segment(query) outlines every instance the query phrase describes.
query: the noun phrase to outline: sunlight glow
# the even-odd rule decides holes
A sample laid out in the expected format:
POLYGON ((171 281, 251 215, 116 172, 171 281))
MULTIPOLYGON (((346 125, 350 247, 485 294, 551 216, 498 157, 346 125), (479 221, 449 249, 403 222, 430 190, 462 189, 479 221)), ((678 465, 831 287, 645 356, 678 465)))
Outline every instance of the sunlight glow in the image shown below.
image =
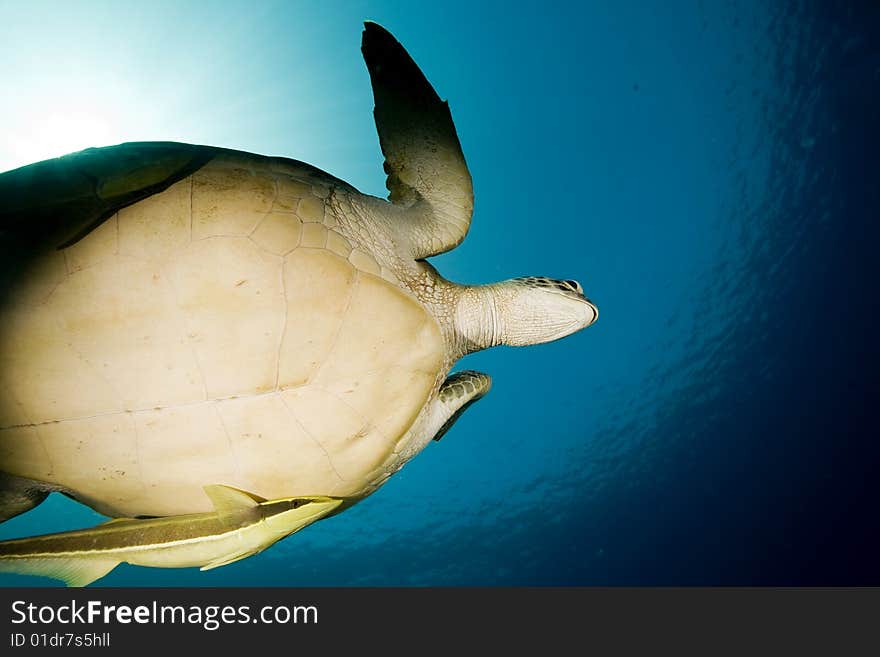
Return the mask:
POLYGON ((31 117, 30 123, 33 127, 27 132, 11 135, 7 150, 3 154, 3 161, 0 161, 0 171, 59 156, 93 146, 111 144, 119 141, 116 130, 108 117, 95 112, 75 111, 73 112, 55 112, 31 117))
POLYGON ((170 2, 163 12, 146 5, 96 3, 90 12, 82 9, 91 3, 54 3, 51 13, 32 8, 30 3, 5 4, 0 0, 0 75, 5 93, 0 105, 0 172, 80 150, 132 141, 173 141, 224 147, 269 155, 282 155, 306 161, 384 196, 384 181, 370 112, 372 97, 358 52, 359 20, 329 26, 289 39, 288 23, 276 21, 278 7, 268 3, 253 7, 205 12, 201 6, 170 2), (342 29, 347 47, 327 53, 324 42, 332 36, 341 40, 342 29))
POLYGON ((139 110, 125 84, 101 85, 95 77, 85 74, 66 76, 53 75, 44 77, 39 85, 23 88, 16 100, 0 109, 0 120, 9 128, 3 131, 0 140, 0 172, 95 146, 104 146, 131 140, 143 126, 144 113, 139 110))

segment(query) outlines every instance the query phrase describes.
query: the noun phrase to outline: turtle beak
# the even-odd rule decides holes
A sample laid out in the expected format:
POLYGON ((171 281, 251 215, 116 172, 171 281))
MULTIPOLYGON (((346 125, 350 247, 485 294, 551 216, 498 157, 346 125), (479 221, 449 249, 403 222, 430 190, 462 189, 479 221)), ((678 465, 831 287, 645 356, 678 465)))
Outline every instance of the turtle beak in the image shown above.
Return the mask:
POLYGON ((582 285, 577 280, 567 280, 563 282, 577 293, 586 306, 583 327, 587 327, 593 324, 598 318, 598 308, 592 301, 585 296, 582 285))
POLYGON ((587 307, 592 314, 592 318, 588 320, 584 327, 589 326, 593 324, 598 318, 599 312, 597 306, 591 301, 585 297, 583 297, 587 307))

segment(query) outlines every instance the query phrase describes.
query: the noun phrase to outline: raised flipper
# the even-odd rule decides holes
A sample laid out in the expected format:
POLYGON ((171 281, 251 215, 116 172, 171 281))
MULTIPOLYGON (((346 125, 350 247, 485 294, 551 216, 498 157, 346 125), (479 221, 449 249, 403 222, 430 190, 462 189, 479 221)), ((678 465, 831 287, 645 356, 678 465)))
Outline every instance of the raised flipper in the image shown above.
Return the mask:
POLYGON ((45 500, 53 488, 46 484, 0 472, 0 523, 32 509, 45 500))
POLYGON ((433 440, 439 441, 470 405, 484 396, 489 390, 491 386, 491 378, 486 374, 469 370, 465 370, 451 375, 445 380, 441 387, 432 409, 432 415, 427 429, 428 433, 434 432, 433 440))
POLYGON ((473 207, 473 190, 470 176, 447 103, 441 100, 431 85, 405 50, 390 33, 375 23, 367 22, 363 33, 362 51, 371 79, 375 103, 374 117, 385 161, 386 181, 392 203, 401 210, 400 220, 410 225, 412 257, 419 259, 445 252, 457 246, 464 238, 469 228, 473 207))

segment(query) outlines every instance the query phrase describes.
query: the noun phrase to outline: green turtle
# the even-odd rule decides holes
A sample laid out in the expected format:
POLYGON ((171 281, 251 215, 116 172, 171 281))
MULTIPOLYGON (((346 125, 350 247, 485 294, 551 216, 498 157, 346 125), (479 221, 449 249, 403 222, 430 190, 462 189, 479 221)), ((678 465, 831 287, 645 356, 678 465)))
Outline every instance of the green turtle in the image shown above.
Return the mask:
POLYGON ((205 486, 224 485, 268 501, 315 495, 346 500, 334 513, 369 495, 433 439, 441 437, 469 405, 489 391, 490 377, 478 372, 449 372, 462 356, 497 345, 529 345, 562 338, 595 322, 598 312, 577 282, 529 276, 489 285, 459 285, 445 279, 425 259, 455 248, 466 237, 473 210, 472 182, 448 108, 400 44, 380 26, 367 22, 361 42, 375 97, 375 120, 385 161, 389 201, 363 194, 343 181, 302 162, 212 147, 160 142, 94 148, 0 174, 0 228, 4 247, 0 319, 0 518, 5 519, 36 506, 50 491, 59 491, 113 518, 163 517, 212 511, 205 486))

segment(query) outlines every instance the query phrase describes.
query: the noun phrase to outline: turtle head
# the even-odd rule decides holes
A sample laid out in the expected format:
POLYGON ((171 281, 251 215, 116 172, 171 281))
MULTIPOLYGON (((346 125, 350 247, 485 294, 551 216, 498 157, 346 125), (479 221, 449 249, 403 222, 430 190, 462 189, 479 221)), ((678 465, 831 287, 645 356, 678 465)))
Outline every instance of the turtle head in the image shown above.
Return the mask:
POLYGON ((594 323, 598 317, 598 309, 585 295, 580 284, 573 280, 559 280, 541 277, 524 277, 509 280, 493 286, 495 311, 498 317, 501 344, 516 346, 522 346, 553 341, 570 335, 594 323))
POLYGON ((457 318, 460 331, 466 336, 469 352, 500 344, 515 346, 523 346, 553 341, 570 335, 594 323, 598 316, 598 309, 584 294, 580 284, 573 280, 560 280, 541 277, 522 277, 490 285, 469 287, 458 305, 457 318))

